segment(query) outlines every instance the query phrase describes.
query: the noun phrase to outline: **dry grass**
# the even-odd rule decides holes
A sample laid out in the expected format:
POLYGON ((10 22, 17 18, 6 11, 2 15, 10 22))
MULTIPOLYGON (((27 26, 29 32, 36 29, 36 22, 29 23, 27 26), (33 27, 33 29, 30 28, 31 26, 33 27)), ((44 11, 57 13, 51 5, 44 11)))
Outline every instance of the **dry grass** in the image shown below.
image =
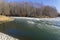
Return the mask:
POLYGON ((13 18, 1 15, 0 16, 0 23, 2 21, 3 22, 7 22, 15 20, 13 18))

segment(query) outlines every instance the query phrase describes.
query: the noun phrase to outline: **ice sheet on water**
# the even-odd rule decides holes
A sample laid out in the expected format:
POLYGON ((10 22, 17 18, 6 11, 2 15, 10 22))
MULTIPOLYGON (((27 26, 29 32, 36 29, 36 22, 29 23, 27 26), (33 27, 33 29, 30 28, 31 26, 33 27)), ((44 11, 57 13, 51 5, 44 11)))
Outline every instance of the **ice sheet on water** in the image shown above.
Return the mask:
POLYGON ((25 17, 14 17, 12 18, 21 19, 26 19, 37 20, 42 20, 53 21, 60 21, 60 18, 37 18, 25 17))
MULTIPOLYGON (((52 22, 53 25, 58 26, 60 27, 60 21, 59 23, 60 19, 59 17, 55 18, 36 18, 24 17, 14 17, 12 18, 21 19, 26 19, 35 20, 39 20, 37 21, 43 20, 52 22)), ((33 23, 31 20, 31 22, 29 21, 26 22, 33 23)), ((50 22, 50 24, 51 24, 51 23, 50 22)))

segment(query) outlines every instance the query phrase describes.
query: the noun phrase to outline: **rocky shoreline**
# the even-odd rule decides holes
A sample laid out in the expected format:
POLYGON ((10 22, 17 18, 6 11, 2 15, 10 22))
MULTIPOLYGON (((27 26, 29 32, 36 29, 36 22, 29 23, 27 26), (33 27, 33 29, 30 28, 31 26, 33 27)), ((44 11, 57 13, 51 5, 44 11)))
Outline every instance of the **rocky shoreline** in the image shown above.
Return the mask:
POLYGON ((0 32, 0 40, 19 40, 16 38, 14 38, 10 36, 0 32))

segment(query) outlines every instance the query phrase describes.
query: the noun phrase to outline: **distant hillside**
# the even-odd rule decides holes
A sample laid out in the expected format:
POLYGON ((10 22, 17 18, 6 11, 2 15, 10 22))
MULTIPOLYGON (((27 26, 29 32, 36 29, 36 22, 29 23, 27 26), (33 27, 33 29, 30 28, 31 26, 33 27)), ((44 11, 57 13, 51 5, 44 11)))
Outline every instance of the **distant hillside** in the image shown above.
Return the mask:
POLYGON ((45 18, 45 17, 50 18, 57 17, 58 15, 58 13, 55 7, 47 6, 42 4, 36 3, 30 3, 26 2, 22 3, 12 2, 9 3, 5 2, 4 3, 0 3, 1 7, 0 5, 0 15, 12 16, 25 17, 32 17, 45 18))

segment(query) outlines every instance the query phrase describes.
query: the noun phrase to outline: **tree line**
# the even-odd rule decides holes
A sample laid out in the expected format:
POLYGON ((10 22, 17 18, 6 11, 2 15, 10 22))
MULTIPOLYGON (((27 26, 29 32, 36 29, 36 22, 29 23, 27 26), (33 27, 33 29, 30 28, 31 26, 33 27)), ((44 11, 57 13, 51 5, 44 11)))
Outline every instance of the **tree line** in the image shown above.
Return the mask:
POLYGON ((41 4, 39 3, 35 3, 23 2, 9 2, 11 3, 5 2, 3 5, 3 2, 0 6, 0 15, 12 16, 25 17, 36 17, 40 18, 49 17, 57 17, 58 15, 58 13, 55 7, 50 6, 41 4))

